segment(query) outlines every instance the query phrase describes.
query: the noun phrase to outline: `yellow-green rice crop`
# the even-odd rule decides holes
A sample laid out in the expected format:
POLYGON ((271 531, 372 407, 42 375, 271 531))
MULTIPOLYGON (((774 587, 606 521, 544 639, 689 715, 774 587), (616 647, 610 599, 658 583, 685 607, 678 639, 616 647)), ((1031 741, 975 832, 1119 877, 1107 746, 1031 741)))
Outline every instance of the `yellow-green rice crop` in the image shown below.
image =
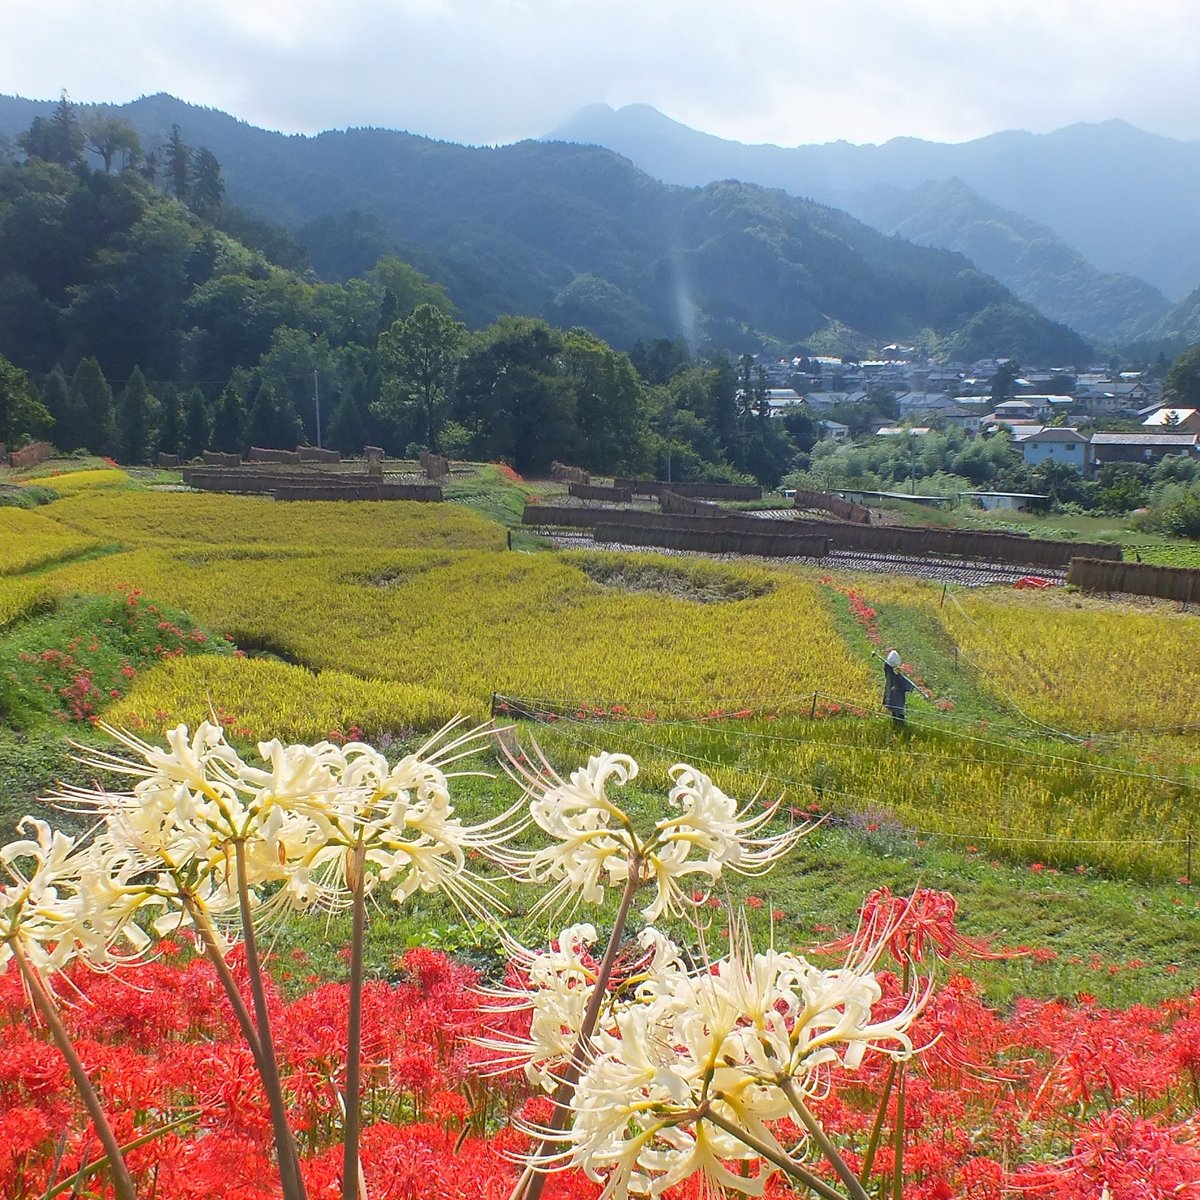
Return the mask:
POLYGON ((677 596, 627 592, 597 584, 578 566, 557 556, 475 552, 337 552, 332 549, 321 555, 269 558, 143 550, 64 567, 52 576, 58 588, 95 593, 130 583, 248 647, 268 647, 311 668, 424 685, 446 693, 484 700, 494 691, 636 705, 665 713, 703 714, 717 707, 770 707, 818 690, 868 701, 875 691, 870 670, 848 652, 809 582, 781 575, 773 591, 747 599, 703 605, 677 596))
POLYGON ((1150 608, 1119 607, 1077 596, 990 591, 984 594, 959 594, 941 610, 946 625, 966 656, 978 667, 984 684, 1000 697, 1007 696, 1031 716, 1058 728, 1079 733, 1120 730, 1160 730, 1200 725, 1200 620, 1165 604, 1150 608))
POLYGON ((41 578, 30 579, 0 575, 0 629, 37 611, 50 605, 53 598, 52 591, 41 578))
POLYGON ((333 670, 316 675, 303 668, 265 659, 205 656, 171 660, 141 677, 125 698, 106 713, 107 719, 121 726, 158 733, 181 722, 194 726, 216 711, 233 735, 248 739, 280 738, 285 741, 314 741, 331 737, 374 737, 411 728, 438 727, 459 713, 485 718, 487 706, 467 698, 455 697, 423 686, 382 679, 366 679, 333 670))
POLYGON ((38 478, 35 482, 49 486, 64 497, 97 489, 123 488, 131 484, 130 476, 125 472, 117 468, 99 468, 89 470, 69 471, 38 478))
POLYGON ((133 546, 162 546, 177 549, 199 545, 209 546, 329 549, 351 556, 359 551, 411 547, 438 549, 498 549, 504 545, 504 530, 465 508, 441 504, 348 501, 278 502, 271 498, 178 492, 129 491, 78 494, 50 506, 52 518, 73 529, 133 546))
POLYGON ((100 545, 99 539, 74 532, 39 512, 4 506, 0 511, 0 575, 14 575, 65 559, 100 545))

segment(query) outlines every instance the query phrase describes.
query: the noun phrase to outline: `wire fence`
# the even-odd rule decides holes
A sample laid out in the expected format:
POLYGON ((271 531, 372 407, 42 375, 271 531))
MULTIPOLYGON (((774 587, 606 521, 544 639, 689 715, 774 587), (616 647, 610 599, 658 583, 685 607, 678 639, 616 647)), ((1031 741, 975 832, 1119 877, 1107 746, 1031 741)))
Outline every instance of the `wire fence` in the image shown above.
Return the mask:
MULTIPOLYGON (((778 731, 750 724, 751 710, 733 708, 690 719, 657 717, 652 706, 609 704, 548 697, 519 697, 497 692, 493 697, 493 717, 539 725, 546 744, 589 752, 612 748, 616 731, 621 749, 646 753, 662 762, 683 758, 719 779, 735 779, 730 792, 758 791, 767 785, 787 791, 794 799, 784 811, 794 819, 820 816, 837 827, 887 838, 892 851, 916 857, 927 844, 941 842, 957 850, 982 848, 1016 859, 1045 859, 1066 866, 1091 868, 1126 877, 1177 878, 1191 885, 1193 851, 1192 814, 1200 781, 1177 772, 1169 775, 1101 761, 1084 746, 1073 755, 1029 746, 1018 740, 973 734, 949 721, 910 721, 915 728, 939 734, 943 745, 923 749, 920 743, 874 744, 862 736, 836 737, 841 722, 822 721, 819 741, 792 726, 778 731), (1172 828, 1155 837, 1147 834, 1144 821, 1136 835, 1088 836, 1020 825, 1012 813, 1005 813, 1003 828, 983 828, 941 811, 936 822, 922 821, 885 797, 823 779, 819 770, 807 778, 784 769, 791 756, 814 752, 895 759, 894 777, 903 778, 907 764, 927 759, 929 770, 955 771, 971 765, 1012 774, 1012 783, 1039 776, 1050 791, 1065 778, 1096 794, 1115 780, 1150 789, 1180 810, 1172 828)), ((832 702, 863 726, 883 726, 873 710, 817 691, 809 708, 832 702)), ((1064 811, 1059 815, 1064 825, 1087 816, 1064 811)), ((810 713, 796 712, 799 721, 806 724, 810 713)))

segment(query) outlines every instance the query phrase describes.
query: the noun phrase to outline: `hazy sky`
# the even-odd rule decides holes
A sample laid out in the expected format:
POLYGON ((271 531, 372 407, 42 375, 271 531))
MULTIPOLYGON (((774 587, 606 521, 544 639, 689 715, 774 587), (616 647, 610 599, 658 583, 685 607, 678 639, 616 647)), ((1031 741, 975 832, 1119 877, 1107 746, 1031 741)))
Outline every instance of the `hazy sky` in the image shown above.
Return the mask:
POLYGON ((1012 127, 1045 132, 1076 121, 1121 117, 1150 131, 1190 140, 1200 138, 1200 0, 0 0, 0 92, 52 99, 65 86, 75 100, 121 102, 159 91, 227 111, 257 125, 294 133, 371 124, 479 144, 543 135, 587 102, 649 103, 689 125, 739 140, 791 144, 839 139, 866 143, 903 135, 957 141, 1012 127))

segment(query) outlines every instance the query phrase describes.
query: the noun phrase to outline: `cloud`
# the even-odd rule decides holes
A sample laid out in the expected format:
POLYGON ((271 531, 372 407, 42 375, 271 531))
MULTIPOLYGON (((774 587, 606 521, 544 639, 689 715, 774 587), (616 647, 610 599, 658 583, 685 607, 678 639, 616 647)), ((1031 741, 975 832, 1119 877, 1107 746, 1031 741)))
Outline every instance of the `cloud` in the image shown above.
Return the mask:
POLYGON ((1077 121, 1122 117, 1153 131, 1188 139, 1200 135, 1200 5, 1184 0, 979 0, 953 6, 941 0, 635 0, 138 0, 55 0, 6 0, 6 38, 0 46, 0 80, 20 94, 51 98, 63 85, 79 100, 119 101, 159 90, 223 109, 254 123, 295 133, 370 123, 473 142, 505 141, 546 132, 587 102, 649 103, 694 126, 746 141, 878 141, 902 134, 955 141, 1006 128, 1052 129, 1077 121))

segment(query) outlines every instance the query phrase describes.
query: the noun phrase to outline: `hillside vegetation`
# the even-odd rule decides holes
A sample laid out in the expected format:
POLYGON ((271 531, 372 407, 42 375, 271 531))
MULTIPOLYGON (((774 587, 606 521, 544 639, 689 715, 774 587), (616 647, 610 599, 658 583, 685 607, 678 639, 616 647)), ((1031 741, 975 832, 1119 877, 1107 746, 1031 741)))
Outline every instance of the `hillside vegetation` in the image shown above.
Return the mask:
MULTIPOLYGON (((226 198, 257 217, 286 224, 307 245, 315 265, 330 279, 346 279, 370 269, 381 256, 399 254, 443 286, 470 326, 480 326, 506 312, 535 314, 562 326, 582 325, 624 349, 639 338, 682 335, 739 352, 765 343, 790 348, 830 327, 847 329, 867 342, 896 339, 952 342, 958 355, 1008 354, 1024 360, 1074 361, 1086 355, 1079 337, 1045 319, 956 255, 890 239, 835 210, 749 184, 716 183, 697 189, 664 186, 613 152, 593 147, 531 142, 491 149, 457 146, 390 131, 352 130, 299 139, 263 132, 221 115, 157 95, 114 110, 135 126, 147 148, 161 143, 175 128, 188 144, 206 147, 222 164, 226 198), (1003 322, 979 318, 1003 312, 1003 322)), ((29 106, 0 102, 0 129, 29 116, 29 106)), ((168 321, 178 294, 155 287, 168 321)), ((34 278, 18 258, 14 287, 34 278)), ((41 297, 60 305, 61 294, 41 297)))

